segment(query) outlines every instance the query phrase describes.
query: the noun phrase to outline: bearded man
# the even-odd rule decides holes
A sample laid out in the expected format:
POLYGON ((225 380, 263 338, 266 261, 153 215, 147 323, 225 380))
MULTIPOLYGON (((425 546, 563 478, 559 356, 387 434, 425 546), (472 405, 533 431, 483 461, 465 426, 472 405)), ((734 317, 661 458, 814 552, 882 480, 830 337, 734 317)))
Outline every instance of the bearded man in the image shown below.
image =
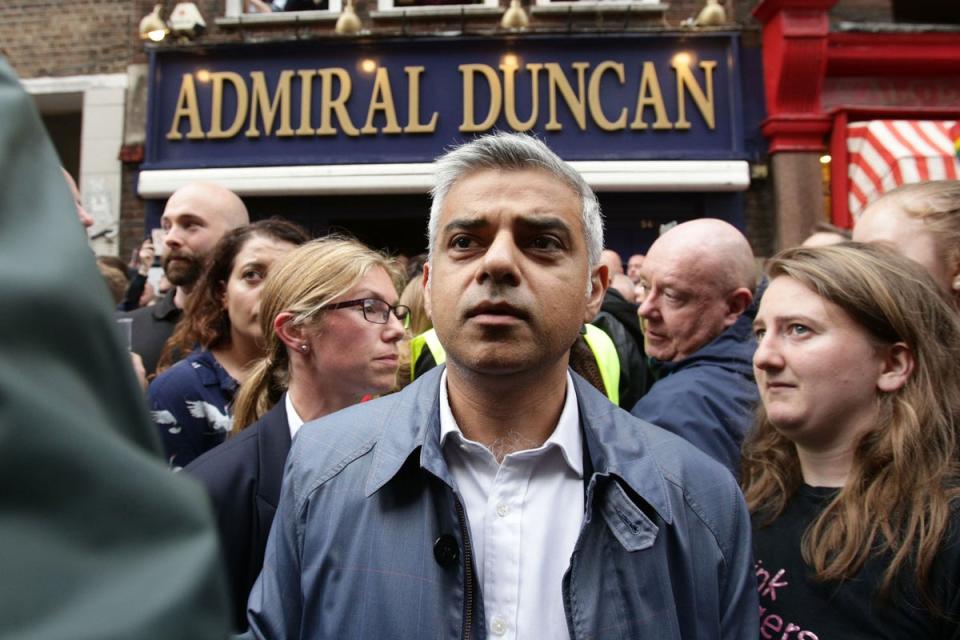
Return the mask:
POLYGON ((249 223, 249 215, 241 199, 231 191, 212 183, 190 183, 176 190, 169 198, 161 218, 161 224, 165 234, 162 262, 166 278, 174 285, 157 304, 132 311, 127 315, 133 319, 132 332, 132 350, 141 356, 147 375, 153 375, 163 347, 180 318, 195 284, 199 278, 208 256, 216 244, 227 231, 249 223))

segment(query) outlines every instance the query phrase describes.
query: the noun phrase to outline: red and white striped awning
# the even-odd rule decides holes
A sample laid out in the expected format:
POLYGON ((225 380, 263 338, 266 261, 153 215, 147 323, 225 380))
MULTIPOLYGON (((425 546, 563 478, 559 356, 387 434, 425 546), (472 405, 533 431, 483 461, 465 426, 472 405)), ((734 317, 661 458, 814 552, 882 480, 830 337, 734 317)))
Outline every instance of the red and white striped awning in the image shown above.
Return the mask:
POLYGON ((885 192, 903 184, 938 179, 957 179, 960 170, 950 129, 957 123, 953 121, 891 120, 876 120, 849 124, 847 131, 849 194, 849 211, 855 219, 864 207, 885 192))

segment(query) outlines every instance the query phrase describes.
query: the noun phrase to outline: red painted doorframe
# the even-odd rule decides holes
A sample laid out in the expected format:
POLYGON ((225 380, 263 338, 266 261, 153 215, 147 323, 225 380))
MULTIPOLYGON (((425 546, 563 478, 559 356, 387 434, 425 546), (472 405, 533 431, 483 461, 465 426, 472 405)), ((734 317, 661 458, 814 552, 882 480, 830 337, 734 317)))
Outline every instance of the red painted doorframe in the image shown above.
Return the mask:
POLYGON ((843 227, 852 227, 847 201, 846 146, 846 127, 849 122, 878 118, 925 119, 960 119, 960 106, 940 108, 842 105, 825 112, 822 106, 823 89, 826 78, 861 77, 884 78, 939 78, 960 80, 960 39, 955 32, 902 33, 898 32, 830 32, 828 12, 838 0, 761 0, 752 13, 763 25, 763 53, 767 116, 762 126, 771 154, 787 151, 818 152, 824 149, 827 134, 834 167, 844 168, 830 173, 833 223, 843 227))

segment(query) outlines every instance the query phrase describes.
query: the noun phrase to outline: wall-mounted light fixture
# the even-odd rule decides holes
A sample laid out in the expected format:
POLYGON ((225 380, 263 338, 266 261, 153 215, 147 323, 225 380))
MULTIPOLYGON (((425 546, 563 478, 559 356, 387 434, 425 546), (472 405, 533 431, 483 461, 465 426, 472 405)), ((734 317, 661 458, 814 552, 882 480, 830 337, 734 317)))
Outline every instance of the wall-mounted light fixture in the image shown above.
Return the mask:
POLYGON ((142 39, 157 42, 162 41, 169 32, 168 27, 160 15, 163 8, 161 4, 156 4, 151 12, 142 18, 139 25, 139 34, 142 39))

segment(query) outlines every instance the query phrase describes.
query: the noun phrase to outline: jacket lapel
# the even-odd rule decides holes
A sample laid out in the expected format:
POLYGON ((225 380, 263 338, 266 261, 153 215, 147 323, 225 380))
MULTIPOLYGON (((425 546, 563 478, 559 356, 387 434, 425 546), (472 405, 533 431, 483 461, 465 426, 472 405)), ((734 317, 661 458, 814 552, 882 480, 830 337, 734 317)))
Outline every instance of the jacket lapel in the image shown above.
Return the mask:
POLYGON ((286 413, 284 396, 275 405, 261 420, 262 424, 258 432, 259 466, 259 479, 258 498, 270 505, 275 510, 279 499, 285 463, 291 444, 291 440, 286 413))

